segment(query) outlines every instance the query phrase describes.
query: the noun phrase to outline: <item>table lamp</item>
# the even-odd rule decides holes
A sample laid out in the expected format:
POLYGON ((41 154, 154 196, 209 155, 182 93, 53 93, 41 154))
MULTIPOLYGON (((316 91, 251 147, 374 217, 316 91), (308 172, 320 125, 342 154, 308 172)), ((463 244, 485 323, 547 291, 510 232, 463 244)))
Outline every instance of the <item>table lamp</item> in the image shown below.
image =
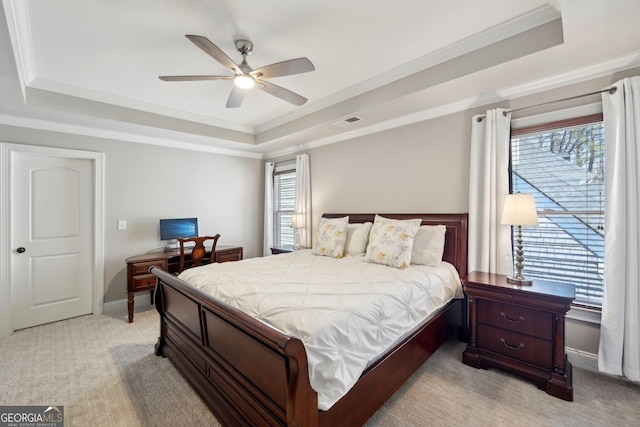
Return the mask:
POLYGON ((515 277, 507 277, 507 282, 522 285, 532 285, 532 280, 525 279, 522 273, 524 261, 524 252, 522 242, 522 226, 537 226, 538 222, 537 213, 534 199, 532 194, 515 193, 506 196, 501 219, 501 224, 506 225, 517 226, 518 233, 517 239, 516 273, 515 277))
POLYGON ((305 226, 305 217, 304 213, 292 213, 291 220, 292 228, 294 228, 294 250, 300 250, 300 242, 299 229, 304 228, 305 226))

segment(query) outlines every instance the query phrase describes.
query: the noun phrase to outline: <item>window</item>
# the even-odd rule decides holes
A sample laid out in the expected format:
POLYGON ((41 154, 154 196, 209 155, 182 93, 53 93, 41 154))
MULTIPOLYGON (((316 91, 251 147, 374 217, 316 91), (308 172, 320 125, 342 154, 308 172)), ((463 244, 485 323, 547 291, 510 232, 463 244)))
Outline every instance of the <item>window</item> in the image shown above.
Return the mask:
POLYGON ((281 164, 276 164, 274 171, 273 183, 274 187, 273 198, 273 216, 274 244, 275 248, 293 247, 294 243, 294 231, 291 225, 291 218, 295 205, 295 196, 296 178, 295 161, 281 164))
POLYGON ((604 246, 604 204, 605 196, 604 129, 601 113, 591 116, 557 122, 541 126, 513 130, 511 141, 511 180, 512 192, 533 193, 539 215, 539 227, 523 227, 523 239, 525 250, 524 272, 527 277, 575 284, 576 295, 575 304, 601 308, 603 293, 604 246))

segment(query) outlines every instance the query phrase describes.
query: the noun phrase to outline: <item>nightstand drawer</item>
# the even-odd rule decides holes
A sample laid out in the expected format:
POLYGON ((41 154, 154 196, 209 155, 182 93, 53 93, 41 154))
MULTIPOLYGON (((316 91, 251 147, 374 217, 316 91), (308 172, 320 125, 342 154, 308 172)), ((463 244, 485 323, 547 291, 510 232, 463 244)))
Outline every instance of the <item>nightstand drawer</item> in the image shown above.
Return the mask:
POLYGON ((478 322, 513 331, 529 335, 550 341, 552 337, 552 313, 527 308, 519 306, 488 300, 481 299, 477 301, 478 313, 478 322))
POLYGON ((132 291, 143 289, 148 289, 155 286, 157 282, 157 277, 152 274, 143 274, 134 276, 133 276, 132 280, 134 289, 132 291))
POLYGON ((514 332, 500 329, 490 326, 480 324, 477 331, 478 335, 477 339, 478 347, 509 357, 548 369, 552 369, 552 342, 514 332))

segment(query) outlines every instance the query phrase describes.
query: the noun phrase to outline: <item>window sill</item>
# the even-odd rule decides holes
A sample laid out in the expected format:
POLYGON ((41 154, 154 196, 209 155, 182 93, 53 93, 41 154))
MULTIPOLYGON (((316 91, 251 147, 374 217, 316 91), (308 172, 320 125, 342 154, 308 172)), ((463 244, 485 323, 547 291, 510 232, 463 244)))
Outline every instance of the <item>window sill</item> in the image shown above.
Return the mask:
POLYGON ((573 305, 565 317, 569 319, 600 325, 601 323, 601 310, 573 305))

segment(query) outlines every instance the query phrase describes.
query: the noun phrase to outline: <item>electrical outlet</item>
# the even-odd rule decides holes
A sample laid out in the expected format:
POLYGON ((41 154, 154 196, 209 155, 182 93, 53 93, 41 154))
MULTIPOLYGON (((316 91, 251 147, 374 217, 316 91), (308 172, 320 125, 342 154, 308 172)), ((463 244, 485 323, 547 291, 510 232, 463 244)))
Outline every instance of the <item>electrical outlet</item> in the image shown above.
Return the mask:
POLYGON ((118 230, 123 231, 121 230, 126 230, 126 220, 118 220, 117 227, 118 230))

